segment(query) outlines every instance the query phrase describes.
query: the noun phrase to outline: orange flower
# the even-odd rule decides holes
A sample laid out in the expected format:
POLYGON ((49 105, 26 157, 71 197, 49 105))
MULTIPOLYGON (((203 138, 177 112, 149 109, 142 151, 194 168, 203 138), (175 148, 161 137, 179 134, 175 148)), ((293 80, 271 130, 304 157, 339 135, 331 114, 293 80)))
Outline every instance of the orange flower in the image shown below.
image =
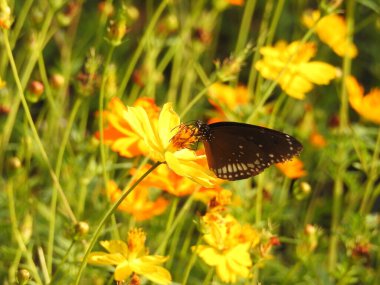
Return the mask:
POLYGON ((297 99, 304 99, 306 93, 312 90, 315 84, 322 85, 326 85, 338 75, 335 67, 326 63, 318 61, 310 61, 312 57, 316 54, 316 48, 314 43, 303 43, 296 41, 289 44, 282 41, 277 43, 274 47, 264 47, 259 50, 263 57, 264 58, 256 62, 255 67, 264 78, 277 81, 280 86, 288 95, 297 99))
POLYGON ((244 4, 244 0, 226 0, 230 5, 241 6, 245 5, 244 4))
MULTIPOLYGON (((122 202, 119 206, 118 210, 129 213, 138 221, 146 220, 158 215, 162 214, 166 209, 169 203, 169 201, 161 197, 157 198, 154 202, 149 199, 149 189, 143 185, 139 184, 138 188, 131 192, 122 202)), ((118 187, 114 181, 109 181, 108 184, 107 190, 112 202, 118 200, 122 194, 122 191, 118 187)))
POLYGON ((236 111, 242 106, 248 103, 249 99, 249 93, 248 89, 244 86, 233 87, 220 83, 215 83, 209 87, 208 92, 209 101, 217 110, 224 118, 225 116, 223 109, 225 109, 228 111, 236 111))
POLYGON ((380 124, 380 88, 375 88, 371 90, 368 94, 364 95, 364 89, 353 76, 349 76, 346 80, 346 84, 347 88, 349 102, 351 106, 358 114, 364 118, 377 124, 380 124))
MULTIPOLYGON (((144 143, 136 133, 131 128, 126 118, 127 109, 118 97, 113 97, 107 106, 109 110, 104 112, 105 119, 108 123, 108 125, 104 130, 104 139, 106 144, 110 145, 112 150, 118 153, 122 156, 128 158, 137 156, 147 154, 148 150, 144 143)), ((135 102, 134 106, 140 106, 153 118, 157 118, 159 113, 159 107, 157 107, 152 99, 144 98, 140 98, 135 102)), ((95 134, 98 139, 99 137, 99 131, 95 134)))
POLYGON ((323 135, 321 135, 318 131, 314 130, 310 135, 309 139, 311 144, 317 148, 321 148, 325 147, 327 143, 326 140, 323 135))
POLYGON ((344 18, 336 14, 327 15, 321 18, 320 12, 317 10, 305 12, 303 16, 303 22, 309 29, 315 26, 315 30, 319 37, 321 41, 331 47, 336 54, 343 57, 346 53, 348 57, 352 58, 356 57, 358 51, 356 47, 353 43, 349 41, 348 35, 347 24, 344 18))
POLYGON ((284 174, 288 177, 292 179, 294 179, 302 177, 306 175, 307 175, 307 173, 303 168, 303 163, 300 159, 296 158, 293 158, 292 160, 281 163, 276 164, 276 167, 284 174))

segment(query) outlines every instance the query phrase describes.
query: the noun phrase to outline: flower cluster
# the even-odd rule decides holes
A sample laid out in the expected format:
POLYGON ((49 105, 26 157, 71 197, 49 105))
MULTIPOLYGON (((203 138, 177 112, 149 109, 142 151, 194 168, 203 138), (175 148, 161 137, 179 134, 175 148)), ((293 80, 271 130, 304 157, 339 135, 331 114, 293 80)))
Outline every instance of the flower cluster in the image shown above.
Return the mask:
POLYGON ((306 93, 307 93, 313 89, 314 84, 323 85, 329 84, 329 82, 337 76, 337 71, 335 67, 329 64, 319 61, 309 61, 316 55, 316 47, 314 43, 304 43, 297 41, 288 44, 284 41, 280 41, 273 47, 264 47, 259 50, 263 57, 262 59, 256 62, 255 66, 256 68, 264 78, 276 81, 284 91, 288 95, 297 99, 304 99, 306 93))
POLYGON ((358 52, 356 47, 349 39, 347 24, 342 16, 338 15, 334 13, 321 17, 321 13, 317 9, 312 11, 307 11, 303 16, 303 23, 309 28, 314 28, 321 41, 325 43, 330 47, 331 47, 336 54, 342 57, 346 55, 351 58, 355 58, 358 52))
POLYGON ((99 243, 109 252, 92 252, 87 259, 90 264, 103 265, 111 265, 116 266, 114 274, 114 279, 117 281, 126 281, 134 273, 145 277, 152 282, 163 285, 171 283, 171 276, 169 272, 160 265, 167 260, 167 257, 156 255, 149 255, 145 246, 146 235, 142 229, 131 229, 128 234, 127 242, 120 240, 115 240, 103 241, 99 243))

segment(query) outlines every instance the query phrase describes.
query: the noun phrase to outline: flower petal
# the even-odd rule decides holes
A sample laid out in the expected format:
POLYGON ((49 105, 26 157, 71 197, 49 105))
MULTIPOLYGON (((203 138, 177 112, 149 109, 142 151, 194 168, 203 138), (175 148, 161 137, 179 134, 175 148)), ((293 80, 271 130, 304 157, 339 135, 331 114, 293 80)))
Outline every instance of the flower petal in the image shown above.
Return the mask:
POLYGON ((129 250, 128 251, 128 246, 124 241, 120 240, 107 240, 105 241, 101 241, 100 243, 108 252, 113 253, 117 253, 121 254, 125 256, 128 256, 129 250))
POLYGON ((159 117, 158 124, 158 135, 161 141, 163 148, 166 149, 170 143, 170 139, 174 136, 177 131, 176 129, 180 124, 180 119, 179 117, 173 109, 172 104, 173 103, 166 103, 163 107, 159 117))
POLYGON ((216 181, 215 175, 214 177, 212 172, 193 161, 189 160, 182 160, 177 157, 172 152, 165 152, 165 160, 169 168, 179 175, 189 178, 203 186, 211 188, 215 185, 216 181))
POLYGON ((125 257, 121 254, 118 253, 110 254, 103 252, 94 252, 90 253, 87 260, 89 264, 106 265, 115 265, 119 264, 124 261, 125 261, 125 257))
POLYGON ((125 261, 117 266, 114 273, 114 279, 117 281, 124 281, 131 275, 133 271, 130 266, 130 264, 126 259, 125 261))

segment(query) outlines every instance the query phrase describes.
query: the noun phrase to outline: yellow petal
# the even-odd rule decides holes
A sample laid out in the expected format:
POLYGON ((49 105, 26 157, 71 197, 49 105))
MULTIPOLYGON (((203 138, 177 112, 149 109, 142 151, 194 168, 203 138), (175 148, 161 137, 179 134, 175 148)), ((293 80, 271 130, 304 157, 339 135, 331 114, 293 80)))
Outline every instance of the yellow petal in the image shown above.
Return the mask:
POLYGON ((287 73, 280 77, 280 85, 283 90, 289 95, 297 99, 304 99, 305 95, 305 93, 309 92, 313 87, 313 84, 305 78, 304 77, 292 74, 287 73))
POLYGON ((130 266, 128 261, 124 261, 124 262, 118 265, 115 270, 114 275, 114 279, 118 281, 125 281, 131 275, 133 271, 130 266))
POLYGON ((160 139, 162 143, 163 148, 166 149, 170 143, 170 140, 175 134, 178 130, 176 129, 180 124, 180 119, 178 115, 174 111, 171 103, 166 103, 163 107, 163 108, 160 114, 158 122, 158 134, 160 139))
POLYGON ((160 140, 159 140, 155 131, 156 127, 153 121, 150 120, 145 110, 141 107, 128 107, 128 111, 125 116, 132 129, 136 133, 142 138, 152 151, 155 151, 159 153, 163 151, 163 147, 160 140))
POLYGON ((223 262, 224 257, 214 248, 208 246, 202 245, 200 245, 194 248, 197 253, 204 261, 206 263, 211 266, 216 266, 222 262, 223 262))
POLYGON ((235 283, 237 279, 237 275, 229 268, 228 269, 227 263, 225 259, 224 258, 222 263, 221 261, 216 268, 216 272, 218 276, 223 282, 230 283, 235 283))
POLYGON ((168 257, 158 256, 145 256, 138 259, 133 260, 130 264, 132 270, 138 274, 142 275, 154 283, 166 285, 171 283, 171 276, 170 272, 161 266, 156 265, 160 264, 165 261, 168 257))
POLYGON ((110 254, 103 252, 93 252, 89 254, 87 262, 91 264, 104 265, 116 265, 122 263, 124 260, 125 262, 125 257, 122 255, 118 253, 110 254))
POLYGON ((300 65, 299 68, 299 72, 310 81, 316 84, 320 85, 324 85, 329 84, 332 79, 336 78, 337 74, 337 69, 333 66, 329 64, 322 62, 315 61, 313 62, 305 63, 300 65))
POLYGON ((129 251, 128 248, 128 246, 124 241, 120 240, 111 240, 107 241, 101 241, 100 243, 108 252, 113 253, 117 253, 127 256, 129 251))
POLYGON ((187 177, 198 183, 202 186, 212 188, 215 184, 216 180, 215 176, 211 176, 212 172, 193 161, 187 160, 182 160, 177 157, 172 152, 165 152, 165 160, 169 168, 173 170, 177 174, 181 176, 187 177))

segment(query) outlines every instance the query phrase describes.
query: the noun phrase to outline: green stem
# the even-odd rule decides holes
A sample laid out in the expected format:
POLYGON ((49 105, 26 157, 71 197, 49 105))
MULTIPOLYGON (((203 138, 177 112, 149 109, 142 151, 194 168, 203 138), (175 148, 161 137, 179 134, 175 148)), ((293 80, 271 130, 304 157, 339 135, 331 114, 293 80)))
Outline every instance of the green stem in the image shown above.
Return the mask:
POLYGON ((376 180, 378 177, 378 170, 377 172, 378 167, 379 159, 378 160, 380 149, 380 131, 378 131, 377 138, 374 151, 372 158, 372 162, 369 171, 368 178, 366 182, 366 185, 364 194, 363 199, 360 206, 360 213, 363 217, 369 210, 369 206, 372 204, 369 201, 374 189, 374 184, 376 180))
POLYGON ((16 213, 16 207, 15 203, 13 187, 13 183, 11 182, 6 185, 6 192, 8 197, 8 201, 9 213, 12 229, 13 237, 16 239, 18 246, 23 253, 26 259, 27 263, 32 275, 35 282, 42 285, 43 283, 39 276, 37 267, 34 261, 32 256, 28 250, 23 239, 22 235, 18 229, 18 225, 16 213))
MULTIPOLYGON (((53 188, 52 197, 51 199, 50 210, 49 233, 47 249, 47 266, 49 274, 53 273, 52 272, 53 256, 54 240, 55 234, 56 212, 57 203, 58 197, 58 193, 57 188, 53 188)), ((70 114, 68 122, 60 146, 58 153, 57 158, 55 169, 55 173, 58 180, 60 179, 61 169, 63 159, 66 147, 73 124, 78 111, 80 106, 83 100, 79 99, 75 101, 75 102, 70 114)))
POLYGON ((115 46, 111 46, 110 50, 109 50, 105 64, 105 68, 103 74, 98 105, 99 105, 99 120, 98 124, 99 130, 99 135, 100 145, 99 143, 100 150, 102 167, 103 181, 104 185, 107 186, 108 182, 107 166, 106 163, 107 159, 106 154, 104 140, 104 107, 105 89, 105 85, 107 81, 107 75, 108 67, 111 61, 113 53, 115 49, 115 46))
POLYGON ((211 280, 213 279, 215 271, 215 268, 213 267, 211 268, 210 268, 202 284, 202 285, 211 284, 212 284, 211 280))
POLYGON ((235 49, 235 54, 237 54, 244 49, 245 46, 247 42, 248 37, 250 30, 252 19, 256 4, 257 0, 249 0, 245 3, 245 7, 242 19, 240 26, 239 33, 235 49))
POLYGON ((131 59, 128 64, 128 69, 127 69, 123 78, 120 85, 119 91, 117 95, 117 97, 121 97, 125 90, 129 80, 134 70, 138 60, 140 57, 147 42, 151 37, 153 31, 156 26, 158 20, 163 11, 170 1, 168 0, 163 0, 155 11, 155 13, 151 19, 140 42, 139 43, 131 59))
MULTIPOLYGON (((196 260, 197 255, 195 250, 193 250, 190 258, 184 271, 183 272, 183 276, 181 284, 184 285, 186 285, 192 268, 196 260)), ((194 246, 195 248, 201 243, 202 239, 203 238, 199 237, 197 242, 195 246, 194 246)))
POLYGON ((176 218, 173 223, 172 223, 170 228, 165 231, 165 234, 160 245, 155 252, 155 254, 162 254, 170 237, 183 217, 184 217, 186 213, 188 213, 190 206, 191 206, 194 199, 194 195, 191 195, 187 200, 183 206, 182 206, 181 210, 176 217, 176 218))
POLYGON ((208 90, 208 88, 215 82, 210 82, 208 86, 207 86, 203 89, 197 94, 194 97, 187 105, 186 108, 184 108, 180 114, 180 117, 183 119, 186 115, 197 102, 205 95, 208 90))
MULTIPOLYGON (((328 268, 330 272, 334 272, 336 265, 339 240, 338 232, 341 216, 342 198, 344 181, 343 183, 343 177, 346 168, 345 157, 346 150, 345 149, 345 141, 343 138, 338 146, 337 155, 338 170, 337 173, 337 177, 335 177, 334 189, 332 205, 332 215, 331 234, 329 243, 328 264, 328 268)), ((341 88, 341 104, 339 114, 340 123, 339 128, 339 133, 342 137, 347 130, 348 122, 348 102, 345 82, 345 78, 350 74, 351 66, 351 59, 346 55, 343 61, 343 78, 341 88)), ((352 33, 354 25, 354 12, 355 0, 349 0, 347 3, 347 28, 349 37, 352 38, 352 33)))
POLYGON ((6 30, 4 30, 4 42, 7 54, 9 58, 12 71, 18 90, 21 102, 23 106, 26 118, 30 127, 38 148, 41 154, 42 158, 46 165, 55 186, 59 192, 65 209, 69 217, 73 223, 78 223, 75 216, 71 209, 64 192, 54 171, 53 170, 47 154, 44 148, 39 136, 28 106, 23 89, 22 84, 18 75, 18 71, 12 53, 9 42, 8 34, 6 30))
MULTIPOLYGON (((47 35, 48 29, 54 16, 54 12, 49 9, 44 22, 41 29, 36 46, 37 48, 33 49, 28 61, 25 67, 23 67, 23 72, 19 81, 21 81, 22 90, 24 89, 30 79, 30 76, 43 48, 47 41, 47 35)), ((3 170, 3 164, 5 152, 11 135, 18 111, 21 100, 20 96, 16 96, 12 102, 12 107, 10 112, 7 117, 7 120, 4 126, 3 131, 1 135, 0 154, 0 174, 3 170)), ((6 30, 3 30, 4 38, 4 44, 8 46, 6 46, 7 51, 11 49, 8 33, 6 30)), ((16 65, 13 58, 13 66, 17 66, 16 65)), ((8 54, 8 59, 10 59, 9 56, 8 54)))
POLYGON ((81 279, 81 276, 84 270, 87 263, 87 259, 97 240, 106 221, 110 218, 121 203, 151 172, 159 166, 163 162, 156 162, 153 166, 142 175, 130 188, 124 191, 120 197, 111 207, 105 214, 99 223, 97 227, 94 232, 87 249, 84 255, 77 274, 76 280, 74 284, 78 285, 81 279))

